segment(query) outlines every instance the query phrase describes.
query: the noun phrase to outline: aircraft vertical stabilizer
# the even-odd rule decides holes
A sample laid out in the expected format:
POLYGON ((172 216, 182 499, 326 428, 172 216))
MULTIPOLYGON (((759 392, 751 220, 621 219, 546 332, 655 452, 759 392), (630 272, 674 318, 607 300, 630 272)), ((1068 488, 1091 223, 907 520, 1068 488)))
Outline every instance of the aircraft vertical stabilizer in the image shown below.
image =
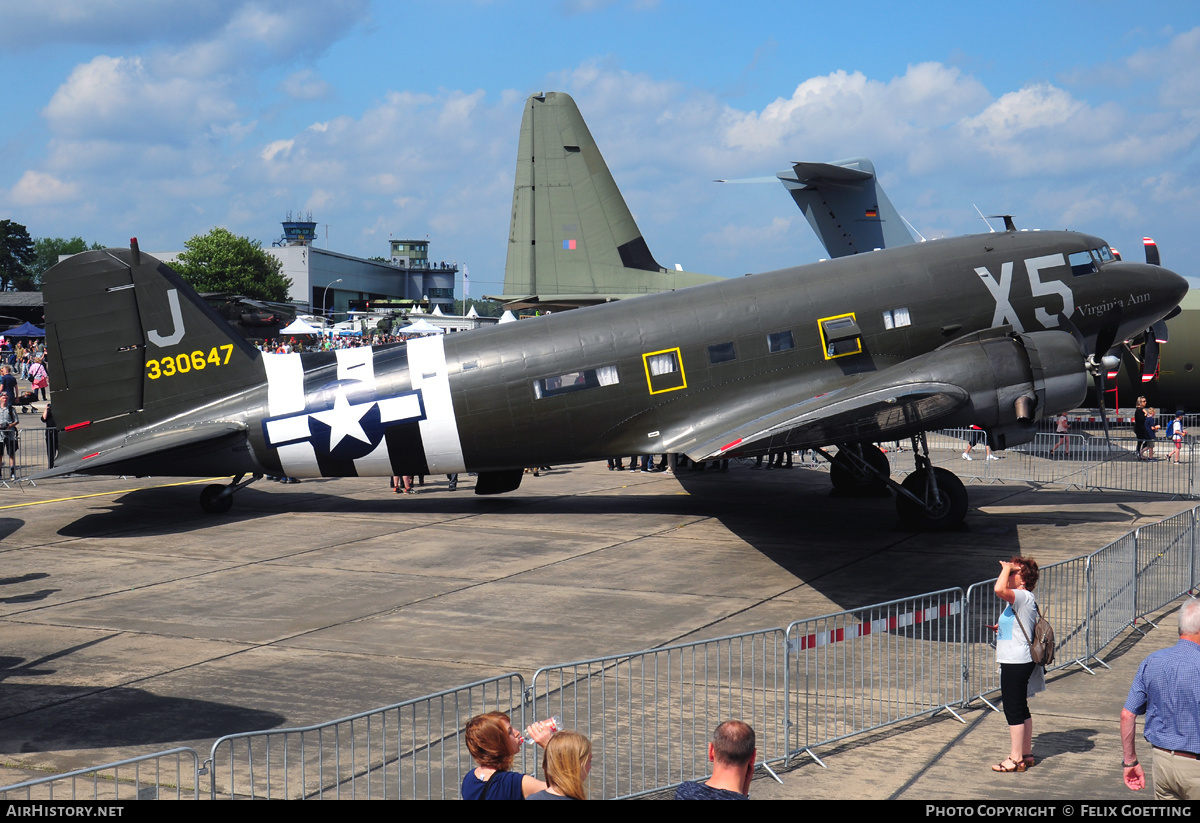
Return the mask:
MULTIPOLYGON (((61 430, 59 464, 85 460, 100 452, 124 450, 143 431, 225 397, 260 385, 265 377, 260 353, 240 336, 169 267, 137 249, 135 240, 130 249, 112 248, 75 255, 46 272, 43 289, 47 320, 46 333, 50 372, 55 376, 53 400, 55 418, 61 430)), ((205 440, 218 428, 206 425, 203 435, 180 422, 171 436, 185 440, 205 440)), ((105 463, 101 454, 94 464, 105 463)))
POLYGON ((520 129, 509 243, 502 300, 535 303, 583 304, 662 291, 722 279, 717 277, 665 269, 654 259, 572 97, 562 92, 549 92, 528 97, 520 129))
POLYGON ((828 163, 800 162, 794 164, 792 170, 776 174, 788 190, 832 258, 884 248, 889 248, 913 243, 914 239, 879 183, 874 167, 869 159, 860 157, 828 163))

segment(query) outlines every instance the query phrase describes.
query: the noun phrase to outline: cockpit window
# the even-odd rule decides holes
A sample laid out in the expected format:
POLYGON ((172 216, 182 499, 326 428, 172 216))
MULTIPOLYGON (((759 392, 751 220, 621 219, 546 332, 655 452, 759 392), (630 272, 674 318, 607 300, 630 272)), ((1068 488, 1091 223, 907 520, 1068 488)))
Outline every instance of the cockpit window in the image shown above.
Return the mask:
POLYGON ((1104 262, 1111 262, 1116 259, 1112 253, 1111 249, 1107 246, 1103 246, 1093 251, 1098 255, 1100 260, 1104 262))
POLYGON ((1080 276, 1091 274, 1097 271, 1098 268, 1090 252, 1084 251, 1070 254, 1068 259, 1073 275, 1080 276))

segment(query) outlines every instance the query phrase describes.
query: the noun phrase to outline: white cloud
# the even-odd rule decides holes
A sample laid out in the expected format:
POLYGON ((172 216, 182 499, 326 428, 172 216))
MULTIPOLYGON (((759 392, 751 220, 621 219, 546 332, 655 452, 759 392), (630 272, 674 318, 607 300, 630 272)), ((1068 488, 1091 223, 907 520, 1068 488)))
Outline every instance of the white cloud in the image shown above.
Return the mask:
POLYGON ((295 142, 294 140, 277 140, 270 143, 260 152, 260 157, 268 163, 273 161, 276 157, 281 155, 285 158, 290 152, 295 142))
POLYGON ((725 130, 724 143, 731 147, 753 152, 780 151, 795 145, 803 146, 808 156, 841 156, 846 145, 867 142, 894 148, 927 139, 938 129, 977 109, 989 96, 979 82, 956 69, 935 62, 909 66, 905 74, 886 82, 869 79, 860 72, 838 71, 801 82, 790 98, 779 98, 759 112, 730 113, 730 121, 725 130))
POLYGON ((311 100, 328 99, 333 96, 333 87, 320 77, 318 73, 310 69, 305 69, 290 74, 280 85, 280 89, 291 98, 298 100, 311 100))
POLYGON ((49 174, 27 169, 13 188, 11 194, 12 201, 18 205, 24 206, 57 204, 73 201, 78 197, 79 188, 77 184, 65 182, 49 174))
POLYGON ((194 134, 215 126, 227 126, 238 118, 238 108, 220 83, 176 77, 161 77, 148 70, 141 57, 111 57, 102 55, 76 67, 42 112, 51 130, 58 138, 115 138, 127 142, 189 142, 194 134))

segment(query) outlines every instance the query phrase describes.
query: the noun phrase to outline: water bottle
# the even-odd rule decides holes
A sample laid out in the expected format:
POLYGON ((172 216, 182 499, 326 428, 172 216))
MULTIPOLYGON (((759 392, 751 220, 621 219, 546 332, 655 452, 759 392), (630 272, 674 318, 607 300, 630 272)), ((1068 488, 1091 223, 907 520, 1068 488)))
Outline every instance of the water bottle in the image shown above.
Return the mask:
MULTIPOLYGON (((561 717, 557 716, 552 716, 545 721, 550 724, 552 733, 557 732, 561 727, 561 717)), ((530 728, 526 728, 522 734, 523 740, 525 744, 531 744, 535 742, 530 732, 530 728)))

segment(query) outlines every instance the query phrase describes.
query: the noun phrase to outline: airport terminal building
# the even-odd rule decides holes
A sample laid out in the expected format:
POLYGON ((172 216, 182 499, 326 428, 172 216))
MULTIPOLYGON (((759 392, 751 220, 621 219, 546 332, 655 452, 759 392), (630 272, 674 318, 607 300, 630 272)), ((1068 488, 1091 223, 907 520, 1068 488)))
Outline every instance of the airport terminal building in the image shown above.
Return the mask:
MULTIPOLYGON (((312 246, 317 223, 310 221, 293 221, 289 219, 283 222, 284 235, 264 251, 280 260, 283 275, 293 280, 290 295, 294 301, 308 303, 314 314, 346 314, 352 301, 401 300, 428 301, 429 312, 438 307, 445 314, 453 314, 455 282, 458 272, 456 263, 430 260, 428 256, 429 240, 390 239, 390 255, 387 261, 366 259, 312 246)), ((181 252, 150 252, 165 263, 172 264, 181 252)))

